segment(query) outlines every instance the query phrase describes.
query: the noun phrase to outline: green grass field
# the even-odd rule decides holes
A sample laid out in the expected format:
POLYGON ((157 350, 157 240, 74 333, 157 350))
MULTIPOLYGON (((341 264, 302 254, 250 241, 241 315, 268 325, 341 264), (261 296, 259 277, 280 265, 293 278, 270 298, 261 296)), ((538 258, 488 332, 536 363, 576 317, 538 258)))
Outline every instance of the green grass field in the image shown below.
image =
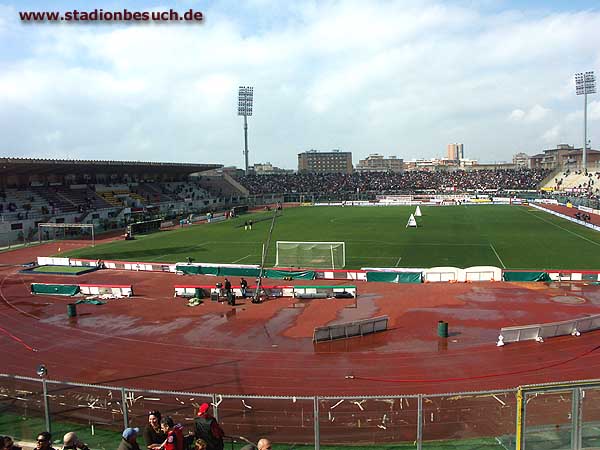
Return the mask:
MULTIPOLYGON (((346 268, 375 267, 428 267, 443 266, 466 267, 484 265, 515 269, 600 269, 600 233, 529 207, 486 205, 479 206, 422 207, 423 217, 418 218, 419 228, 405 228, 410 213, 414 212, 415 207, 302 207, 285 209, 282 216, 277 219, 267 259, 267 266, 275 264, 275 241, 346 241, 346 268)), ((269 230, 271 213, 258 213, 219 223, 197 225, 138 237, 132 241, 122 240, 70 252, 60 256, 141 261, 182 262, 189 256, 197 262, 210 262, 252 264, 260 264, 260 255, 269 230), (255 221, 253 231, 244 231, 242 223, 250 218, 255 221)))
POLYGON ((30 271, 33 273, 62 273, 76 275, 80 273, 89 271, 89 267, 65 266, 41 266, 35 268, 30 271))

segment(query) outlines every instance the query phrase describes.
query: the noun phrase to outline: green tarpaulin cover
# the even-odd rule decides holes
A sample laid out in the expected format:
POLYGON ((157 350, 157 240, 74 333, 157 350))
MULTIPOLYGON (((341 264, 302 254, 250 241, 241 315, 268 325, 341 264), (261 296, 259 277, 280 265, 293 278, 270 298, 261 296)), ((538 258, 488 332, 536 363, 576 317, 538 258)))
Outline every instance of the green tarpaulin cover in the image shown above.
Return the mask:
POLYGON ((77 304, 87 304, 102 305, 106 304, 106 302, 98 300, 92 299, 87 299, 83 300, 79 300, 74 303, 77 304))
POLYGON ((551 281, 550 276, 545 272, 508 272, 503 272, 503 277, 504 281, 509 281, 532 282, 544 282, 551 281))
POLYGON ((35 294, 47 294, 56 295, 73 296, 79 292, 79 285, 47 284, 31 284, 31 292, 35 294))
POLYGON ((387 282, 398 283, 421 283, 421 272, 390 272, 375 271, 371 272, 367 272, 367 281, 387 282))
POLYGON ((317 274, 313 271, 287 271, 272 269, 266 269, 263 273, 264 277, 274 279, 297 279, 314 280, 317 274))
POLYGON ((237 276, 258 277, 260 269, 256 268, 248 268, 209 266, 199 266, 177 265, 176 270, 184 273, 185 274, 197 275, 199 274, 203 275, 226 276, 237 276))

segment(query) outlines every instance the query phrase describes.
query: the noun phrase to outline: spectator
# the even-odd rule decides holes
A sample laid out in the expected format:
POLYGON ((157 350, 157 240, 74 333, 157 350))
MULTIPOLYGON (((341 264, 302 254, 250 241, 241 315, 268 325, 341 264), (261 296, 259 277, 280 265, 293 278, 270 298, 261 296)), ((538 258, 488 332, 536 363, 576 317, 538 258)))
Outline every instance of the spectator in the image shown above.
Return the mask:
POLYGON ((148 449, 156 449, 160 448, 160 447, 167 437, 165 433, 162 431, 161 422, 161 415, 159 411, 150 411, 148 414, 148 423, 145 427, 143 433, 144 441, 148 449))
POLYGON ((63 440, 63 450, 89 450, 89 448, 86 444, 79 440, 75 432, 69 432, 64 435, 63 440))
POLYGON ((181 424, 176 424, 175 426, 173 419, 168 416, 161 420, 162 431, 166 434, 166 438, 161 447, 165 450, 184 450, 184 443, 183 428, 181 424))
POLYGON ((194 420, 195 434, 196 439, 203 439, 207 445, 206 450, 223 450, 224 446, 223 438, 225 434, 215 418, 210 415, 209 411, 209 406, 207 403, 203 403, 199 408, 197 416, 194 420))
POLYGON ((8 436, 4 436, 4 441, 3 448, 6 450, 22 450, 22 447, 16 446, 14 444, 12 437, 8 436))
POLYGON ((122 439, 119 445, 117 450, 140 450, 139 444, 137 442, 137 437, 139 432, 139 428, 126 428, 122 434, 122 439))
POLYGON ((37 438, 37 442, 36 449, 39 450, 56 450, 52 447, 51 442, 51 435, 48 431, 44 431, 40 433, 39 433, 37 438))
POLYGON ((194 443, 194 450, 206 450, 207 448, 207 443, 202 439, 196 439, 194 443))

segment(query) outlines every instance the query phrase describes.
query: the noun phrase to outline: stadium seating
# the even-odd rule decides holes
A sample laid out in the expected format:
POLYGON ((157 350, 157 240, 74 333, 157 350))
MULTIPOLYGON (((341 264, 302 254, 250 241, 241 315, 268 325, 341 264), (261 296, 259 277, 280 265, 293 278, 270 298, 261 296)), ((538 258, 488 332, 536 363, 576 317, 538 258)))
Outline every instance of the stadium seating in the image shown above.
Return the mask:
POLYGON ((539 184, 550 171, 540 169, 520 169, 516 170, 429 171, 387 172, 340 174, 290 174, 268 175, 251 175, 241 178, 241 183, 253 194, 282 193, 307 193, 311 192, 326 193, 331 195, 348 194, 359 192, 375 192, 380 194, 432 190, 439 191, 492 190, 537 190, 539 184))

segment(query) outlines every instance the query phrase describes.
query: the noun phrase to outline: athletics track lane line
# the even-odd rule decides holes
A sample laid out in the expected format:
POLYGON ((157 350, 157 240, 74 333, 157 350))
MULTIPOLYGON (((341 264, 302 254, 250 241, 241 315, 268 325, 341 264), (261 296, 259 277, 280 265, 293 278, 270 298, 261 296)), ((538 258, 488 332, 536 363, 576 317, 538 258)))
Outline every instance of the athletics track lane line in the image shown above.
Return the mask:
POLYGON ((373 377, 364 377, 352 375, 348 375, 346 379, 355 379, 365 381, 373 381, 391 383, 422 383, 466 381, 480 379, 518 375, 521 374, 535 372, 559 366, 577 360, 590 354, 600 349, 600 344, 588 350, 567 360, 533 368, 526 369, 508 372, 487 374, 468 377, 461 377, 441 379, 389 379, 373 377))

